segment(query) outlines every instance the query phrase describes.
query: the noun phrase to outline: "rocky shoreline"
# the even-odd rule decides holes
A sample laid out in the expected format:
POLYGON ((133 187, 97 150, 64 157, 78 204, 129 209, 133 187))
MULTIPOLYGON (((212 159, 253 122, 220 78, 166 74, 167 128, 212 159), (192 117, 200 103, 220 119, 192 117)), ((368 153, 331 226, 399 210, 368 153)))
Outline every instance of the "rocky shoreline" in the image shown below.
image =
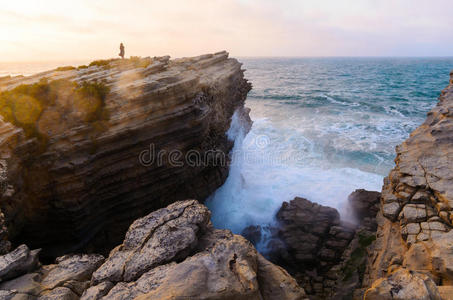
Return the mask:
MULTIPOLYGON (((253 225, 245 229, 242 236, 212 227, 209 210, 201 202, 223 183, 228 173, 228 157, 210 156, 209 164, 181 165, 167 159, 175 148, 184 156, 192 149, 202 157, 213 151, 229 152, 233 146, 226 135, 233 113, 237 112, 249 130, 251 123, 244 101, 251 86, 244 77, 240 63, 223 52, 191 58, 172 60, 166 57, 100 62, 86 68, 50 71, 30 77, 14 77, 0 80, 0 90, 12 91, 45 80, 102 83, 109 91, 102 103, 102 110, 108 117, 88 121, 83 112, 56 101, 44 107, 36 123, 38 136, 29 136, 30 128, 4 121, 0 122, 0 157, 3 168, 0 178, 2 185, 0 224, 0 299, 318 299, 453 299, 453 210, 453 73, 448 87, 442 91, 438 105, 429 112, 427 119, 397 150, 396 165, 384 182, 382 193, 356 189, 347 200, 353 221, 342 220, 336 209, 320 205, 299 197, 283 203, 276 215, 278 226, 266 229, 270 234, 263 257, 253 246, 263 241, 262 228, 253 225), (150 154, 150 145, 164 153, 163 163, 155 165, 153 154, 143 161, 142 153, 150 154), (43 122, 47 113, 60 121, 43 122)), ((58 90, 55 97, 61 100, 66 96, 58 90)))
POLYGON ((247 240, 226 230, 214 229, 210 223, 210 211, 193 199, 174 203, 165 208, 157 210, 146 216, 135 221, 130 227, 122 244, 116 247, 107 258, 97 254, 67 255, 56 259, 55 264, 40 266, 37 257, 37 251, 31 251, 24 245, 19 246, 16 250, 0 258, 0 299, 7 299, 181 299, 305 299, 305 293, 285 270, 271 263, 261 256, 247 240))

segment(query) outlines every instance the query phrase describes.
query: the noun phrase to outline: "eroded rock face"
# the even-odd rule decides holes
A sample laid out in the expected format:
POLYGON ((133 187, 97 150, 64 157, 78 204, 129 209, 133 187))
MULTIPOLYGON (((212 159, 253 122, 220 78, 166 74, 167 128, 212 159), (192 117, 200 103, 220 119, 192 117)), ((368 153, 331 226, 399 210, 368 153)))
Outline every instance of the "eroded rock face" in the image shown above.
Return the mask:
MULTIPOLYGON (((453 252, 451 252, 451 233, 453 214, 453 75, 452 72, 449 86, 442 91, 438 104, 428 114, 426 121, 412 133, 410 137, 397 148, 396 166, 385 180, 382 195, 381 205, 377 220, 378 224, 377 240, 373 245, 370 254, 364 286, 374 288, 379 282, 383 284, 389 281, 394 271, 401 268, 414 272, 420 272, 428 275, 443 292, 453 285, 453 275, 450 262, 453 261, 453 252)), ((372 295, 370 290, 366 295, 372 295)), ((399 299, 413 299, 404 297, 399 299)))
POLYGON ((103 281, 119 282, 124 281, 129 282, 137 279, 144 273, 157 266, 173 261, 177 261, 185 257, 192 253, 198 242, 198 237, 205 231, 210 219, 210 211, 203 205, 199 204, 195 199, 191 201, 177 202, 167 207, 156 211, 134 222, 129 229, 123 244, 115 248, 105 262, 93 275, 93 283, 96 284, 103 281))
POLYGON ((440 294, 433 280, 428 276, 424 274, 410 271, 402 268, 395 271, 386 278, 376 281, 371 288, 366 291, 364 298, 368 300, 387 300, 398 299, 405 300, 409 299, 418 300, 441 300, 440 294))
POLYGON ((84 249, 91 251, 108 250, 119 244, 132 221, 176 201, 191 198, 203 200, 223 183, 228 173, 228 154, 232 146, 226 135, 232 116, 235 111, 250 125, 248 110, 243 107, 246 96, 251 86, 244 78, 240 63, 224 52, 196 57, 171 60, 167 57, 158 57, 139 60, 119 60, 103 65, 64 71, 49 71, 29 77, 14 77, 2 79, 0 89, 11 89, 21 84, 33 84, 44 78, 50 80, 65 79, 78 82, 104 82, 109 89, 103 109, 107 119, 89 123, 79 121, 63 91, 54 91, 57 96, 54 106, 44 109, 36 126, 37 130, 47 136, 44 144, 35 138, 25 136, 23 129, 0 120, 0 159, 7 164, 7 188, 3 189, 0 201, 9 231, 9 239, 15 242, 26 241, 31 248, 43 248, 43 255, 54 257, 73 251, 84 249), (214 160, 212 155, 221 152, 223 157, 214 160), (185 159, 190 150, 198 155, 185 159))
POLYGON ((227 230, 213 229, 209 221, 210 213, 206 207, 193 200, 177 202, 135 221, 130 227, 122 244, 113 250, 107 259, 95 254, 85 255, 69 255, 58 258, 54 265, 47 265, 33 271, 0 284, 0 299, 80 299, 84 300, 149 299, 217 299, 298 300, 307 299, 304 291, 286 271, 263 258, 246 239, 227 230))

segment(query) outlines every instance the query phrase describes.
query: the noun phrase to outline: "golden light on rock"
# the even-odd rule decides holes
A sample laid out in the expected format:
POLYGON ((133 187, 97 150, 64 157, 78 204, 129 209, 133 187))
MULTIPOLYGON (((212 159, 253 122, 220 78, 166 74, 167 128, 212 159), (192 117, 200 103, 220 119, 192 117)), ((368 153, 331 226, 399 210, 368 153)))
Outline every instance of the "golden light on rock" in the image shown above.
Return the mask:
POLYGON ((39 133, 45 136, 51 136, 55 134, 57 134, 64 131, 67 126, 66 126, 65 122, 61 122, 61 117, 59 112, 55 110, 47 110, 42 113, 42 114, 38 122, 37 127, 39 133))
POLYGON ((74 97, 74 107, 78 113, 79 113, 81 118, 84 119, 89 118, 90 114, 92 114, 96 112, 100 107, 102 103, 101 100, 95 97, 85 96, 74 97))
POLYGON ((13 113, 17 121, 24 124, 31 124, 37 121, 41 113, 42 109, 41 104, 37 100, 30 96, 22 95, 14 102, 14 109, 13 113))

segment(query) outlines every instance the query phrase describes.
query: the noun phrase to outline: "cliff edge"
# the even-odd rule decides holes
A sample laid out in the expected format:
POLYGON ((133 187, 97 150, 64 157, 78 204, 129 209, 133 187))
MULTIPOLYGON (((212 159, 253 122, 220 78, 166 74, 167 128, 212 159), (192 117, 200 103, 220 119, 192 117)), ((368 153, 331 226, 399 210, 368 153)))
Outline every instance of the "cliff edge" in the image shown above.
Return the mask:
POLYGON ((53 257, 77 250, 106 252, 121 241, 129 225, 137 218, 176 201, 191 198, 203 200, 225 181, 228 171, 228 154, 232 146, 226 135, 233 113, 238 110, 247 122, 251 122, 243 105, 251 86, 244 77, 241 65, 237 60, 228 57, 227 51, 195 57, 170 60, 166 57, 119 59, 95 61, 88 66, 60 68, 28 77, 8 77, 0 81, 0 157, 2 168, 1 208, 4 213, 10 239, 17 244, 25 242, 33 248, 43 248, 44 256, 53 257), (223 157, 208 157, 212 151, 223 157))
POLYGON ((441 93, 438 104, 428 114, 426 121, 412 133, 408 139, 396 148, 396 166, 385 179, 382 194, 380 211, 377 217, 378 225, 377 238, 370 250, 366 275, 363 284, 369 288, 365 293, 365 299, 441 299, 451 299, 453 292, 453 231, 451 231, 453 224, 453 71, 450 75, 450 84, 441 93))

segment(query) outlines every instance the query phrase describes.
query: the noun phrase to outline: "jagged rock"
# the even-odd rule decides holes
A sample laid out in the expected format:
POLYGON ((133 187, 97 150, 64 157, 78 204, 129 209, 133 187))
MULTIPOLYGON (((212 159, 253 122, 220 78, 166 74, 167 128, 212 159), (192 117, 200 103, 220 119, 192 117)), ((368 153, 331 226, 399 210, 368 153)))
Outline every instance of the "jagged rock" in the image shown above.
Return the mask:
POLYGON ((101 106, 103 119, 88 122, 83 118, 84 112, 73 99, 68 99, 67 91, 63 86, 51 91, 55 101, 44 108, 36 122, 36 129, 45 139, 27 136, 22 128, 0 119, 0 157, 7 165, 8 190, 1 193, 1 209, 5 215, 9 239, 14 242, 25 241, 32 248, 43 248, 43 255, 52 258, 71 252, 86 250, 107 253, 120 242, 130 224, 136 219, 176 201, 193 198, 203 200, 222 185, 228 174, 229 152, 234 144, 225 136, 235 110, 250 125, 248 110, 243 107, 246 96, 252 86, 244 78, 240 63, 224 52, 195 57, 171 60, 167 57, 115 60, 83 68, 65 71, 54 70, 26 77, 14 77, 3 80, 0 90, 12 89, 21 84, 33 84, 46 77, 49 81, 61 79, 79 82, 103 82, 110 90, 101 106), (185 162, 187 153, 195 153, 197 162, 185 162), (208 154, 221 153, 220 161, 210 160, 208 154))
POLYGON ((0 257, 0 281, 5 281, 5 280, 14 278, 26 273, 32 271, 38 267, 39 261, 39 257, 38 257, 40 250, 31 250, 25 245, 20 245, 13 251, 0 257))
POLYGON ((360 220, 367 217, 375 218, 376 215, 379 210, 380 199, 381 193, 374 191, 369 191, 361 189, 356 190, 348 196, 348 202, 355 214, 358 218, 360 220))
POLYGON ((295 280, 282 268, 271 263, 265 259, 262 255, 258 254, 258 281, 262 297, 266 300, 279 299, 302 299, 306 298, 305 292, 300 288, 295 280))
POLYGON ((209 222, 210 216, 210 212, 204 205, 200 205, 195 199, 190 201, 178 202, 164 208, 153 212, 147 216, 135 221, 131 226, 122 245, 114 249, 106 261, 93 275, 93 283, 96 284, 107 280, 113 282, 125 281, 129 282, 134 280, 153 268, 171 261, 183 259, 192 252, 196 245, 198 240, 198 235, 205 230, 209 222))
POLYGON ((28 297, 35 297, 32 299, 78 299, 89 286, 90 280, 94 271, 103 263, 104 259, 101 255, 93 254, 85 254, 83 255, 68 255, 57 258, 55 264, 42 266, 33 273, 29 273, 8 281, 4 282, 0 284, 0 290, 19 293, 19 296, 28 295, 28 297))
POLYGON ((90 281, 93 272, 101 266, 104 261, 104 257, 96 254, 85 254, 83 255, 69 255, 57 258, 56 263, 57 264, 44 266, 42 270, 44 274, 41 284, 44 289, 53 289, 66 283, 70 283, 74 281, 81 282, 90 281))
POLYGON ((256 251, 252 244, 242 237, 227 230, 215 230, 209 221, 210 211, 195 200, 177 202, 137 220, 130 226, 123 243, 113 251, 103 264, 103 257, 95 254, 69 255, 57 258, 55 264, 44 266, 34 272, 0 284, 0 299, 81 299, 85 300, 112 299, 214 299, 244 299, 287 300, 306 299, 305 292, 285 270, 269 262, 256 251), (139 258, 141 265, 132 261, 139 258))
POLYGON ((211 229, 201 238, 199 248, 203 250, 179 263, 170 263, 156 267, 141 276, 138 280, 129 283, 123 282, 117 283, 103 299, 175 299, 179 298, 192 299, 304 299, 304 292, 291 277, 282 269, 273 265, 259 255, 250 243, 240 236, 234 235, 229 231, 211 229))
POLYGON ((54 289, 44 293, 43 294, 42 296, 38 297, 38 300, 77 300, 79 299, 78 295, 74 293, 71 289, 64 287, 58 287, 54 289))
POLYGON ((330 263, 323 265, 320 261, 331 261, 339 258, 354 234, 354 226, 350 226, 340 222, 340 217, 338 212, 333 208, 322 206, 303 198, 297 197, 288 203, 284 202, 277 215, 280 225, 279 236, 286 245, 290 254, 295 260, 288 265, 294 264, 305 269, 312 267, 317 267, 322 265, 323 269, 328 269, 327 265, 331 265, 330 263))
POLYGON ((415 300, 441 300, 439 292, 433 280, 427 275, 401 268, 397 270, 385 279, 381 279, 375 282, 372 287, 365 292, 364 300, 387 300, 397 299, 404 300, 408 299, 415 300))
POLYGON ((297 197, 288 203, 284 202, 276 215, 279 222, 278 235, 272 238, 266 246, 269 250, 268 257, 274 262, 287 269, 310 296, 324 298, 333 293, 337 276, 336 271, 333 277, 329 279, 329 273, 333 267, 341 262, 343 253, 355 235, 356 225, 342 222, 338 211, 333 208, 322 206, 303 198, 297 197))
POLYGON ((108 281, 105 281, 97 285, 91 287, 86 290, 82 295, 80 299, 83 300, 97 300, 102 298, 103 297, 113 288, 114 284, 108 281))
POLYGON ((424 290, 427 281, 419 276, 428 276, 438 286, 437 290, 448 290, 453 283, 451 262, 453 258, 451 236, 453 205, 453 119, 453 72, 449 86, 442 91, 437 105, 428 113, 426 121, 414 131, 408 139, 396 148, 397 155, 395 167, 384 181, 381 206, 378 221, 377 239, 370 249, 368 259, 366 275, 363 281, 363 288, 374 288, 367 292, 367 299, 374 295, 388 296, 388 289, 391 289, 391 281, 396 275, 395 270, 399 270, 402 264, 407 273, 397 273, 409 287, 414 287, 415 294, 408 293, 409 289, 402 289, 397 299, 424 299, 440 297, 436 294, 431 295, 424 290), (399 258, 399 263, 395 263, 395 257, 399 258))
POLYGON ((27 294, 31 296, 38 296, 42 289, 40 283, 42 276, 40 273, 29 273, 24 275, 23 275, 12 280, 4 282, 0 284, 0 291, 16 291, 22 294, 27 294))
POLYGON ((252 225, 247 227, 246 227, 241 234, 243 236, 248 240, 254 245, 256 245, 260 242, 262 237, 261 230, 261 226, 257 225, 258 226, 252 225))

